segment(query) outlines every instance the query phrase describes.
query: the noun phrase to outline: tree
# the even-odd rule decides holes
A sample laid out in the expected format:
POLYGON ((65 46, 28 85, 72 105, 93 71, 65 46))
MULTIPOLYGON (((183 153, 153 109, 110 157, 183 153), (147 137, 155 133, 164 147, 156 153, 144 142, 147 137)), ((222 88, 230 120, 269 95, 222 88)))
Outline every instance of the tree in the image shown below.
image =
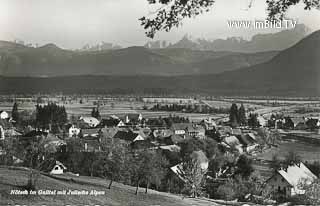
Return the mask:
MULTIPOLYGON (((148 37, 153 38, 158 31, 170 31, 173 27, 177 27, 181 25, 183 19, 195 17, 205 12, 208 12, 213 7, 215 0, 146 0, 151 4, 159 4, 162 6, 157 10, 149 17, 145 17, 140 18, 141 24, 144 28, 148 37)), ((268 16, 268 20, 278 20, 283 19, 285 15, 289 8, 301 2, 305 5, 304 10, 310 10, 313 8, 320 9, 320 0, 266 0, 268 16)), ((252 5, 252 0, 248 7, 249 9, 252 5)))
POLYGON ((239 119, 239 123, 242 127, 243 126, 247 124, 246 113, 245 109, 243 104, 241 104, 241 105, 238 112, 240 113, 238 115, 239 119))
POLYGON ((250 113, 249 116, 248 122, 248 126, 252 127, 253 128, 259 127, 260 125, 260 124, 257 118, 258 116, 258 114, 254 113, 250 113))
POLYGON ((234 103, 233 103, 230 109, 229 117, 229 121, 232 126, 237 126, 239 122, 238 119, 239 121, 238 113, 239 115, 238 110, 238 108, 236 104, 234 103))
POLYGON ((100 113, 98 108, 93 108, 91 112, 91 116, 95 118, 100 119, 101 117, 100 113))
POLYGON ((185 183, 184 191, 190 194, 194 198, 202 194, 202 186, 204 183, 204 176, 206 172, 201 166, 199 160, 193 158, 189 158, 187 161, 183 162, 181 170, 178 170, 179 175, 182 177, 185 183))
POLYGON ((56 130, 62 127, 67 121, 67 114, 64 106, 60 106, 53 103, 49 103, 49 104, 43 106, 39 105, 36 105, 36 123, 37 127, 44 128, 55 128, 56 130))
POLYGON ((13 120, 17 123, 20 122, 18 108, 18 104, 15 102, 13 106, 11 115, 13 120))
POLYGON ((104 155, 101 155, 98 161, 98 174, 103 177, 109 179, 109 184, 108 189, 112 189, 111 188, 113 181, 120 181, 125 167, 125 162, 127 154, 127 149, 124 145, 120 143, 120 140, 111 139, 108 143, 111 143, 107 145, 108 148, 104 147, 102 147, 106 149, 105 153, 101 153, 104 155))
POLYGON ((235 174, 238 175, 239 175, 244 178, 248 178, 254 170, 252 166, 252 160, 250 159, 245 155, 240 155, 238 160, 236 164, 237 170, 236 168, 235 174))

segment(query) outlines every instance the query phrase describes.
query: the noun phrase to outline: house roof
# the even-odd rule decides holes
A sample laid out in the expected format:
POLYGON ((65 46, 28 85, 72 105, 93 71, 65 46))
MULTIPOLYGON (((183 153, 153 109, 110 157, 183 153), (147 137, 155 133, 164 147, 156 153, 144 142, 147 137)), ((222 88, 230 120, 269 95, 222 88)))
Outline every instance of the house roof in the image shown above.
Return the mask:
POLYGON ((254 143, 252 140, 252 139, 245 135, 238 135, 237 137, 241 144, 246 145, 250 145, 254 143))
POLYGON ((120 119, 110 118, 106 119, 102 119, 100 123, 100 125, 104 127, 105 126, 110 127, 114 127, 118 126, 118 125, 121 121, 120 119))
POLYGON ((80 120, 84 121, 85 123, 90 124, 98 125, 100 123, 99 120, 93 117, 80 117, 80 120))
POLYGON ((225 137, 223 141, 227 144, 231 146, 235 146, 240 145, 240 142, 236 136, 228 136, 226 137, 225 137))
POLYGON ((164 137, 168 137, 172 135, 173 134, 172 130, 166 129, 162 130, 154 130, 153 132, 153 136, 156 137, 162 138, 164 137))
POLYGON ((179 146, 175 145, 162 145, 164 146, 159 146, 159 148, 163 150, 167 150, 173 152, 180 152, 181 148, 179 146))
POLYGON ((298 163, 300 164, 295 164, 290 166, 285 170, 286 169, 281 169, 277 171, 290 185, 294 187, 298 187, 300 182, 300 181, 307 180, 307 182, 309 182, 315 180, 317 177, 302 163, 298 163))
POLYGON ((193 124, 187 126, 187 131, 190 132, 196 132, 201 131, 205 132, 205 131, 204 127, 203 127, 199 125, 191 125, 193 124))
POLYGON ((223 127, 219 127, 217 131, 217 133, 221 136, 226 136, 230 134, 232 134, 232 128, 229 126, 221 126, 223 127))
POLYGON ((91 128, 89 129, 82 129, 81 132, 83 135, 90 135, 88 136, 93 135, 99 134, 100 130, 100 128, 91 128))
POLYGON ((242 133, 241 129, 235 128, 233 129, 232 130, 232 134, 235 135, 241 135, 242 133))
POLYGON ((145 149, 155 147, 155 145, 151 142, 148 140, 143 140, 139 141, 135 141, 130 144, 130 146, 134 149, 145 149))
POLYGON ((133 142, 134 140, 139 134, 134 133, 131 131, 118 131, 114 136, 114 138, 118 138, 123 140, 133 142))

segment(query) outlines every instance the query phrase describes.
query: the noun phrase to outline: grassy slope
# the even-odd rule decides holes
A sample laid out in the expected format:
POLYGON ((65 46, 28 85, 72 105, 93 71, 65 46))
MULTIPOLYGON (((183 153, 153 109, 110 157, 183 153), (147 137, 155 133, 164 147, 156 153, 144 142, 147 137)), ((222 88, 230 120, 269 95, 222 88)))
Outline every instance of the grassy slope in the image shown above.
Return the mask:
POLYGON ((212 205, 216 205, 218 204, 202 200, 184 199, 175 195, 149 190, 148 194, 144 194, 144 189, 141 188, 138 196, 134 195, 135 188, 117 183, 114 183, 112 190, 107 189, 108 182, 102 179, 86 177, 75 177, 76 182, 80 181, 82 183, 76 183, 68 181, 64 181, 55 179, 42 175, 38 182, 39 188, 37 189, 62 190, 64 189, 69 190, 89 190, 105 191, 106 195, 94 196, 67 196, 65 195, 49 196, 38 195, 34 196, 24 196, 10 195, 10 189, 19 189, 18 185, 26 185, 28 172, 23 170, 11 169, 0 167, 0 205, 60 205, 67 205, 65 204, 74 205, 115 205, 124 206, 128 205, 147 206, 155 205, 164 206, 189 206, 193 205, 197 206, 212 205))

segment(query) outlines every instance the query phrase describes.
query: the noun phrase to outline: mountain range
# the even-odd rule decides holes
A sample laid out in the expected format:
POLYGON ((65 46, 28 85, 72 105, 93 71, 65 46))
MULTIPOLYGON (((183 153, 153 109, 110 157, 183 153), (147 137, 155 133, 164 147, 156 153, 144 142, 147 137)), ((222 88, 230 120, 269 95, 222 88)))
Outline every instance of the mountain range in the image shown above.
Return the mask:
POLYGON ((279 51, 283 50, 292 46, 303 38, 310 33, 310 29, 302 24, 298 24, 294 28, 289 30, 285 30, 275 33, 257 34, 253 36, 250 40, 246 40, 241 37, 229 37, 225 39, 220 39, 210 40, 193 38, 189 35, 185 35, 182 39, 175 43, 169 43, 165 41, 159 41, 149 42, 144 46, 147 48, 159 49, 160 48, 183 48, 195 50, 227 51, 236 52, 246 53, 250 53, 270 51, 279 51))
POLYGON ((41 92, 90 93, 135 94, 139 93, 148 94, 199 94, 222 95, 289 96, 320 96, 320 30, 309 35, 288 49, 278 52, 243 53, 194 50, 178 48, 150 49, 139 47, 133 47, 111 51, 97 52, 76 52, 61 49, 52 44, 37 48, 28 48, 8 42, 0 42, 0 51, 1 57, 0 66, 2 73, 15 74, 10 77, 4 75, 0 76, 0 93, 36 93, 41 92), (56 76, 58 70, 64 73, 63 69, 70 71, 69 65, 75 66, 79 66, 78 71, 87 72, 89 66, 93 72, 89 75, 76 73, 70 76, 38 77, 52 70, 56 76), (103 71, 104 66, 99 67, 100 63, 107 61, 110 68, 119 68, 122 75, 111 75, 99 74, 98 71, 103 71), (180 68, 183 75, 159 75, 158 69, 161 65, 169 73, 171 68, 176 73, 180 68), (227 69, 222 67, 232 68, 234 61, 236 66, 250 62, 256 62, 236 69, 227 69), (202 68, 190 74, 186 72, 191 68, 202 68), (23 72, 26 68, 27 72, 36 71, 33 76, 23 72), (185 64, 186 67, 177 67, 185 64), (12 67, 13 61, 16 66, 12 67), (49 68, 50 64, 55 66, 49 68), (220 65, 215 67, 211 65, 220 65))
POLYGON ((48 44, 44 46, 36 48, 23 46, 15 43, 0 41, 0 75, 7 76, 26 76, 45 77, 60 76, 83 75, 158 75, 166 76, 177 75, 190 75, 213 74, 225 71, 231 71, 236 69, 261 63, 269 60, 275 56, 278 52, 272 51, 257 53, 213 52, 215 51, 201 51, 179 48, 149 49, 142 47, 132 47, 120 49, 92 51, 74 51, 62 49, 53 44, 48 44))

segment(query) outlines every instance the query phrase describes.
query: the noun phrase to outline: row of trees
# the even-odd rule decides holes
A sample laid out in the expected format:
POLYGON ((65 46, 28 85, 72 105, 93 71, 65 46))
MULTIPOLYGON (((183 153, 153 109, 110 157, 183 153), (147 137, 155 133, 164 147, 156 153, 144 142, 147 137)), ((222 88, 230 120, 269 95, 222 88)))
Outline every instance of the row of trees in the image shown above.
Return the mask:
MULTIPOLYGON (((151 110, 156 111, 171 111, 180 112, 195 113, 214 114, 225 114, 229 112, 229 109, 227 108, 221 108, 209 107, 208 105, 194 104, 178 104, 175 103, 171 104, 157 104, 152 107, 151 110)), ((144 107, 144 109, 147 109, 147 107, 144 107)))

